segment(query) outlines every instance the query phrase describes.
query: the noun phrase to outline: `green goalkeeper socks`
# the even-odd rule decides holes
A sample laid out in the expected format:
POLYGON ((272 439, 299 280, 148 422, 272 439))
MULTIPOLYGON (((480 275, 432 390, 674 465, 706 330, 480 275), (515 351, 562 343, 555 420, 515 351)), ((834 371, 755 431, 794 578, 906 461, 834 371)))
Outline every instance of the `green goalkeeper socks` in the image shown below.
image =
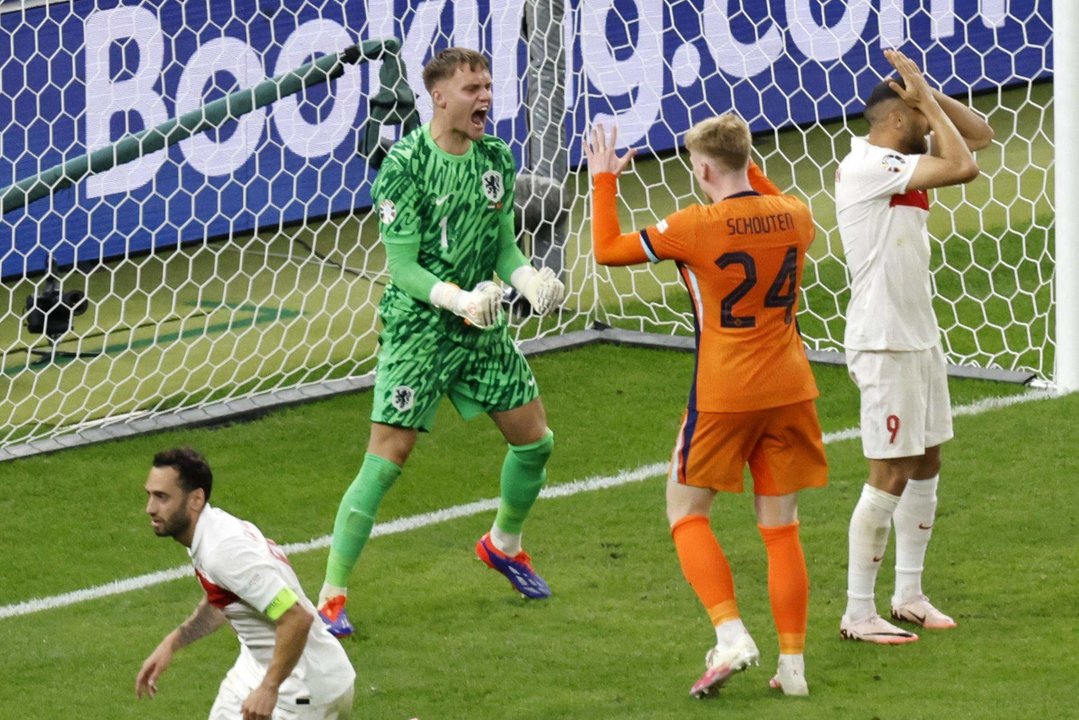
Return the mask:
MULTIPOLYGON (((400 466, 368 452, 358 475, 342 498, 335 521, 332 541, 326 568, 325 583, 332 586, 346 587, 353 568, 370 536, 381 500, 402 472, 400 466)), ((519 446, 510 445, 503 465, 501 479, 501 501, 495 522, 498 528, 510 534, 520 534, 524 522, 546 479, 545 465, 553 447, 553 433, 549 430, 538 442, 519 446)))
POLYGON ((353 568, 370 536, 381 500, 401 473, 401 467, 381 457, 367 453, 359 473, 342 498, 335 521, 331 546, 327 562, 325 582, 333 586, 346 587, 353 568))
POLYGON ((552 451, 554 433, 548 429, 544 437, 536 442, 521 446, 510 445, 502 467, 501 480, 501 500, 495 521, 496 527, 507 533, 517 535, 521 533, 524 521, 539 494, 546 479, 545 465, 552 451))

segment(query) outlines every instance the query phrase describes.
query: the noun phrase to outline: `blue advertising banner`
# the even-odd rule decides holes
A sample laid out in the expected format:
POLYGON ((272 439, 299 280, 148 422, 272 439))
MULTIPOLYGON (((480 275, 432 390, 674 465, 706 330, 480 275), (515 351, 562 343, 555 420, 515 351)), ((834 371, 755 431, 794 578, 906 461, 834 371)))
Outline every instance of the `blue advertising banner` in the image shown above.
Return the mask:
MULTIPOLYGON (((0 181, 5 185, 110 143, 269 77, 301 66, 315 56, 356 42, 354 28, 363 22, 362 6, 330 0, 292 4, 251 0, 228 2, 168 1, 132 3, 91 1, 47 4, 21 13, 0 13, 0 47, 15 55, 0 59, 0 181)), ((4 217, 0 227, 1 270, 5 277, 45 269, 50 256, 59 264, 100 260, 201 239, 245 232, 253 228, 346 209, 354 203, 356 189, 366 181, 366 165, 356 153, 356 130, 364 119, 366 94, 360 67, 351 67, 331 87, 317 87, 170 148, 93 176, 4 217)))
MULTIPOLYGON (((894 46, 908 50, 942 89, 952 94, 1051 77, 1051 0, 877 0, 870 2, 803 0, 578 0, 567 3, 563 33, 566 43, 567 136, 573 164, 580 161, 580 136, 592 123, 618 124, 620 143, 659 152, 676 146, 684 130, 702 117, 734 108, 757 130, 832 119, 862 110, 860 99, 888 70, 879 49, 894 46)), ((521 34, 526 0, 142 0, 73 0, 0 13, 0 185, 5 186, 246 87, 361 40, 398 36, 422 120, 430 118, 430 104, 418 81, 425 59, 450 44, 479 48, 491 58, 494 81, 493 128, 525 161, 527 56, 521 34)), ((97 262, 331 214, 369 205, 372 174, 356 151, 369 96, 377 90, 378 62, 348 68, 341 78, 251 113, 220 128, 89 178, 0 218, 0 274, 6 278, 45 270, 51 257, 59 265, 97 262)))
MULTIPOLYGON (((618 124, 620 145, 646 146, 654 152, 675 147, 686 128, 709 115, 733 109, 749 122, 753 131, 823 121, 861 112, 870 89, 891 71, 880 50, 896 46, 913 58, 936 86, 951 95, 1051 77, 1052 45, 1051 0, 877 0, 873 1, 771 0, 732 2, 725 0, 580 1, 573 58, 583 85, 569 96, 577 103, 572 119, 572 138, 578 139, 591 123, 618 124)), ((579 158, 579 141, 573 145, 574 157, 579 158)))

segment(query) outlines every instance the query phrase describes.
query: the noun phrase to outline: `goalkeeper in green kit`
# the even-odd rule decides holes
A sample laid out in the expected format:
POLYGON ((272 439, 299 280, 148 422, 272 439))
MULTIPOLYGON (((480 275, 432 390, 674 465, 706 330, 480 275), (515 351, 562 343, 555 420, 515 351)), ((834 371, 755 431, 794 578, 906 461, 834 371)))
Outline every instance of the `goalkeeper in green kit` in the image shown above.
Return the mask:
POLYGON ((439 401, 447 395, 465 420, 487 412, 510 445, 501 470, 501 502, 491 530, 476 543, 476 555, 490 567, 504 574, 520 594, 535 599, 550 597, 550 590, 521 547, 522 526, 545 481, 553 439, 531 370, 509 335, 501 306, 502 290, 492 279, 495 274, 515 287, 541 316, 560 306, 565 288, 550 269, 535 270, 517 247, 514 225, 513 193, 516 171, 511 151, 504 141, 484 133, 492 97, 489 64, 480 52, 449 47, 424 66, 423 81, 435 109, 432 120, 401 139, 385 158, 371 191, 391 278, 379 306, 382 323, 369 444, 360 472, 342 498, 335 522, 324 584, 319 597, 319 612, 332 633, 340 638, 354 631, 344 610, 349 576, 372 530, 380 500, 394 484, 421 431, 430 431, 439 401))

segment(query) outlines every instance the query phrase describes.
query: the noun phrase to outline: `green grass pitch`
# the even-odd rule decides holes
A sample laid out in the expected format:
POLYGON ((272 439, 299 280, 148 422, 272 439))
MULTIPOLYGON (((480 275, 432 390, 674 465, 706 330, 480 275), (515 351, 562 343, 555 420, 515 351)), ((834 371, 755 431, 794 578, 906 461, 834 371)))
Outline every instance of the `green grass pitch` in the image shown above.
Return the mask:
MULTIPOLYGON (((547 603, 523 602, 500 577, 473 559, 471 547, 494 517, 490 511, 372 539, 352 578, 350 609, 361 630, 344 644, 358 671, 355 716, 367 720, 518 718, 734 718, 995 719, 1064 717, 1071 713, 1077 583, 1074 512, 1079 395, 963 414, 956 418, 956 439, 945 446, 938 521, 927 566, 926 589, 961 625, 954 632, 928 633, 912 646, 885 648, 838 640, 838 621, 844 602, 847 522, 866 472, 857 439, 828 443, 831 485, 803 495, 801 519, 812 588, 807 652, 809 699, 785 699, 766 687, 777 653, 768 607, 763 554, 748 496, 720 496, 712 520, 731 561, 744 618, 762 650, 762 665, 734 678, 715 701, 695 701, 687 695, 713 637, 705 613, 681 576, 665 524, 662 478, 654 477, 602 490, 539 500, 526 528, 525 544, 556 593, 547 603)), ((338 499, 357 469, 366 440, 371 395, 362 393, 275 412, 252 422, 152 435, 0 464, 0 548, 0 616, 14 605, 186 564, 182 546, 154 537, 145 515, 142 486, 153 451, 189 443, 207 453, 216 473, 215 503, 254 522, 280 543, 300 543, 329 534, 338 499)), ((134 699, 134 673, 158 640, 192 610, 202 591, 187 571, 182 579, 73 605, 0 619, 0 717, 49 720, 68 715, 109 719, 205 718, 219 681, 235 657, 236 641, 226 629, 178 653, 153 702, 134 699)), ((686 353, 597 346, 532 359, 557 439, 549 470, 552 487, 666 462, 685 398, 694 357, 686 353)), ((460 422, 446 403, 384 504, 380 520, 406 518, 495 496, 503 444, 489 421, 460 422)), ((816 365, 823 429, 832 435, 857 423, 857 393, 841 368, 816 365)), ((975 381, 952 381, 953 404, 964 407, 1025 392, 1017 386, 975 381)), ((311 595, 321 583, 325 549, 292 554, 292 562, 311 595)), ((891 549, 877 589, 880 604, 891 590, 891 549)))

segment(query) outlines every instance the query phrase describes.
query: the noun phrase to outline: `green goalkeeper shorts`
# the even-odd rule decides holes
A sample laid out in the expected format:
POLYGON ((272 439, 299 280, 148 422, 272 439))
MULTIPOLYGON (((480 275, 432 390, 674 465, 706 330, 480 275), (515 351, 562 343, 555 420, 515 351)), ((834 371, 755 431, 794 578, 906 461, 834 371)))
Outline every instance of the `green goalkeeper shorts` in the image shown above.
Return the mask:
POLYGON ((540 395, 537 384, 528 364, 503 325, 476 334, 473 338, 454 339, 433 327, 417 328, 416 324, 405 322, 388 322, 379 336, 380 348, 376 370, 372 422, 430 432, 441 397, 448 396, 461 416, 467 420, 483 413, 510 410, 527 404, 540 395))

